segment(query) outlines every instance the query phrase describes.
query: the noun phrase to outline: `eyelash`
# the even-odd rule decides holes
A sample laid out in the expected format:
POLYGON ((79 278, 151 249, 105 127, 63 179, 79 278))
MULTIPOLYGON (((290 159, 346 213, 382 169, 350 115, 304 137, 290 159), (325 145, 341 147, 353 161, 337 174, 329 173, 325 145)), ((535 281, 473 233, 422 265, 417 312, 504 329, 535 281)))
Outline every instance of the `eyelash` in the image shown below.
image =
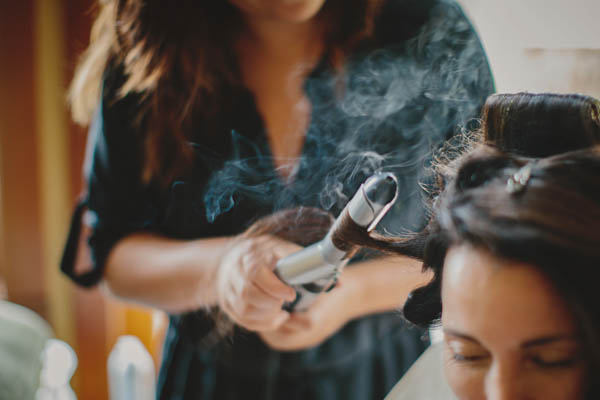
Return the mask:
MULTIPOLYGON (((536 366, 546 369, 554 369, 567 368, 571 366, 577 362, 577 358, 570 358, 556 361, 548 362, 538 357, 532 357, 531 360, 536 366)), ((468 363, 473 363, 478 362, 484 360, 487 356, 466 356, 456 353, 452 353, 452 359, 457 362, 468 363)))
POLYGON ((542 368, 551 369, 568 368, 574 364, 578 361, 578 357, 568 358, 556 361, 548 362, 538 357, 531 357, 531 361, 536 365, 542 368))
POLYGON ((458 353, 454 353, 453 352, 452 357, 454 361, 463 362, 475 362, 480 361, 486 358, 486 356, 465 356, 458 353))

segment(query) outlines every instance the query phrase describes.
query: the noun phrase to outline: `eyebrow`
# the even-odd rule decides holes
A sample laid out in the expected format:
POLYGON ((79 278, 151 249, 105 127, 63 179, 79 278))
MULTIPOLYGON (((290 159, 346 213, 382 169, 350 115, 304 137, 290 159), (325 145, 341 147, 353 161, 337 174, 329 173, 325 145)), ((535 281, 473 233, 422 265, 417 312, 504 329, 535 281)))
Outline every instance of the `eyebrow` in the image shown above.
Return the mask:
MULTIPOLYGON (((555 336, 542 337, 529 340, 520 345, 521 348, 529 348, 548 344, 560 341, 578 341, 580 337, 573 335, 557 335, 555 336)), ((481 344, 478 340, 471 336, 460 332, 453 329, 443 329, 444 334, 450 335, 458 338, 478 344, 481 344)))
POLYGON ((479 344, 481 343, 478 340, 473 337, 468 335, 449 328, 448 329, 444 328, 443 331, 444 334, 454 336, 464 340, 479 344))
POLYGON ((538 338, 527 341, 520 346, 523 348, 527 348, 545 345, 548 344, 560 341, 578 341, 579 337, 574 335, 558 335, 556 336, 551 336, 538 338))

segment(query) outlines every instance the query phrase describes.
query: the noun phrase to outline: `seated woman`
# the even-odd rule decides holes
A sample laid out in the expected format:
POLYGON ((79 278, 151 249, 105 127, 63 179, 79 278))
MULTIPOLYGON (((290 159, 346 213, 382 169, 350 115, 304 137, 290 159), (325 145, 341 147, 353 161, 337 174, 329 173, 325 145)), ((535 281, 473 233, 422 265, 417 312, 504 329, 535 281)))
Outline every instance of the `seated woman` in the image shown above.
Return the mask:
MULTIPOLYGON (((437 190, 432 199, 432 217, 425 231, 411 237, 389 241, 382 238, 363 237, 360 244, 414 256, 423 260, 425 268, 435 275, 429 284, 412 292, 403 308, 404 317, 420 326, 431 326, 441 322, 444 334, 443 365, 448 384, 459 399, 600 399, 600 297, 598 289, 600 276, 600 152, 600 131, 600 101, 580 95, 493 95, 486 104, 481 132, 483 143, 472 144, 467 152, 437 166, 437 190)), ((390 398, 404 398, 402 387, 397 387, 390 398)))

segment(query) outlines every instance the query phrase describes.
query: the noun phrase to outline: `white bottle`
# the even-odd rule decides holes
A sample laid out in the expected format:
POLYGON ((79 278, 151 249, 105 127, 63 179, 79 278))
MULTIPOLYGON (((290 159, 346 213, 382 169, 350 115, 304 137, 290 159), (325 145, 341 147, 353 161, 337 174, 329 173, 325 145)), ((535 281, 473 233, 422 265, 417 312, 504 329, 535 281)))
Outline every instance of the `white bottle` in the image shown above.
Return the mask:
POLYGON ((76 400, 76 396, 70 385, 70 380, 77 367, 77 356, 71 347, 66 343, 60 340, 54 339, 49 339, 46 344, 42 353, 42 369, 40 375, 40 386, 36 394, 36 400, 76 400))
POLYGON ((139 339, 136 336, 126 335, 120 337, 110 353, 107 366, 108 370, 109 392, 111 400, 154 400, 156 391, 155 370, 153 359, 139 339))

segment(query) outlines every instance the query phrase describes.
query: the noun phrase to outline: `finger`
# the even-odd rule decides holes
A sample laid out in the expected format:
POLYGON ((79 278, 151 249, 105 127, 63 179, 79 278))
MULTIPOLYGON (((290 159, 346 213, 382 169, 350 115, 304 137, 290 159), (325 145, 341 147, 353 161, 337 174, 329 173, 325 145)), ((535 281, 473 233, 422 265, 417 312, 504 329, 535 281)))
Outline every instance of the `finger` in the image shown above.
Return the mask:
POLYGON ((275 331, 277 330, 289 319, 290 315, 288 312, 281 310, 272 320, 271 318, 271 323, 266 326, 265 327, 264 331, 275 331))
POLYGON ((264 307, 258 307, 239 297, 232 300, 228 308, 233 315, 236 321, 242 321, 246 324, 253 323, 263 323, 264 320, 268 322, 283 313, 289 318, 289 313, 282 310, 281 303, 275 303, 274 306, 266 308, 264 307))
POLYGON ((262 266, 270 270, 274 270, 278 260, 302 248, 302 247, 290 242, 284 241, 278 238, 270 236, 263 236, 255 238, 248 250, 241 257, 242 269, 247 276, 251 277, 260 272, 262 266))
POLYGON ((302 249, 302 247, 296 244, 291 242, 287 242, 279 241, 273 248, 273 253, 278 260, 285 257, 302 249))
POLYGON ((239 321, 239 325, 240 325, 247 329, 258 332, 268 331, 272 331, 276 330, 289 319, 289 313, 282 310, 280 310, 273 315, 268 316, 264 315, 252 315, 254 316, 247 315, 239 321))
POLYGON ((287 313, 281 309, 262 309, 248 304, 242 309, 238 309, 237 313, 240 320, 243 320, 249 323, 251 322, 256 323, 265 323, 270 321, 275 318, 279 318, 278 316, 282 313, 287 313))
POLYGON ((293 332, 306 331, 312 329, 315 325, 313 320, 311 316, 303 312, 298 313, 292 313, 289 318, 281 328, 284 329, 288 332, 293 332))
POLYGON ((286 241, 274 236, 262 236, 257 239, 252 248, 254 250, 249 253, 260 254, 263 263, 267 264, 270 269, 274 269, 278 260, 295 252, 303 248, 302 247, 292 242, 286 241))
POLYGON ((292 301, 296 298, 296 293, 294 289, 282 282, 272 270, 265 268, 260 268, 254 281, 255 284, 266 293, 273 297, 287 301, 292 301))
POLYGON ((253 281, 249 283, 247 287, 246 287, 242 296, 248 303, 260 309, 281 309, 285 300, 277 298, 266 292, 262 289, 253 281))

